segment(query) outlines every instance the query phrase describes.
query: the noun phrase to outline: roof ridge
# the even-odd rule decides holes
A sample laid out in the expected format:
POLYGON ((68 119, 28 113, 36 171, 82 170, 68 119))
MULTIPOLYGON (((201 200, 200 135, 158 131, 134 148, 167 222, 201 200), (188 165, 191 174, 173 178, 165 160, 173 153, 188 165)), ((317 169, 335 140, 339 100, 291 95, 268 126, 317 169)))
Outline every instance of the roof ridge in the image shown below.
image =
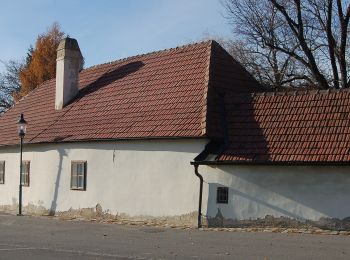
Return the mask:
POLYGON ((203 94, 203 101, 205 102, 203 105, 201 113, 202 118, 201 121, 202 134, 203 136, 207 134, 207 119, 208 113, 207 109, 208 97, 209 86, 210 80, 211 60, 212 53, 213 49, 213 44, 216 42, 213 40, 210 41, 209 42, 208 40, 206 60, 207 58, 205 69, 204 78, 205 90, 203 94))
MULTIPOLYGON (((307 95, 326 94, 335 93, 350 92, 350 90, 349 88, 341 89, 337 89, 331 88, 329 89, 322 89, 302 90, 295 90, 277 91, 273 91, 257 92, 253 92, 249 94, 252 96, 294 96, 307 95)), ((241 93, 242 95, 244 94, 242 93, 241 93)))
POLYGON ((185 44, 170 48, 166 48, 161 50, 158 50, 140 54, 129 56, 124 58, 118 59, 111 61, 94 65, 91 66, 83 69, 82 71, 83 71, 96 68, 100 66, 107 65, 108 65, 119 62, 126 61, 130 59, 134 59, 140 57, 144 57, 150 55, 168 52, 171 51, 183 49, 194 46, 198 45, 202 45, 206 44, 211 45, 214 40, 210 39, 211 40, 207 40, 185 44))
MULTIPOLYGON (((79 74, 84 71, 92 69, 97 68, 100 66, 111 64, 136 58, 137 57, 143 57, 149 55, 160 53, 187 48, 193 46, 205 44, 208 44, 208 46, 211 46, 213 42, 216 42, 214 40, 210 39, 208 40, 200 41, 177 46, 172 48, 167 48, 162 50, 154 51, 142 54, 135 55, 115 60, 108 62, 103 63, 94 65, 84 69, 83 70, 79 72, 79 74)), ((48 83, 56 78, 52 78, 44 81, 26 95, 12 105, 6 112, 10 110, 16 105, 21 102, 34 93, 40 88, 48 83)))

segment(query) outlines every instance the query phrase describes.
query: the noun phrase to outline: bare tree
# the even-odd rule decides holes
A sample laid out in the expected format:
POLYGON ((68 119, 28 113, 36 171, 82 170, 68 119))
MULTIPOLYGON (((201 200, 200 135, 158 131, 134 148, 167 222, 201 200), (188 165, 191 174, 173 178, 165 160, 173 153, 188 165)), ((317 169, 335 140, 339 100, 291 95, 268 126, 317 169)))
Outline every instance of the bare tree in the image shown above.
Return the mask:
POLYGON ((269 48, 262 48, 258 45, 248 44, 243 41, 235 41, 231 40, 226 44, 226 48, 230 54, 242 64, 263 86, 275 88, 286 87, 299 87, 309 83, 309 79, 304 72, 296 63, 295 59, 280 52, 269 48))
POLYGON ((305 82, 324 89, 332 87, 339 88, 346 88, 350 86, 349 77, 347 71, 349 65, 346 60, 349 49, 347 44, 350 10, 349 1, 335 0, 223 0, 227 15, 235 29, 235 33, 242 37, 245 42, 245 47, 258 46, 256 54, 260 57, 268 55, 268 59, 273 62, 265 62, 264 68, 275 76, 273 81, 269 83, 273 85, 287 82, 305 82), (275 80, 282 77, 283 81, 275 80))
POLYGON ((5 71, 0 74, 0 114, 4 113, 9 108, 15 103, 43 82, 54 77, 56 72, 56 50, 58 45, 64 34, 61 30, 59 23, 53 23, 46 33, 39 35, 38 36, 34 47, 30 46, 27 51, 26 55, 21 62, 13 60, 5 62, 0 60, 0 61, 5 67, 5 71))
POLYGON ((4 64, 5 68, 5 72, 1 73, 0 74, 0 114, 4 112, 14 104, 13 96, 14 94, 15 93, 19 91, 21 86, 19 78, 19 73, 23 67, 23 63, 12 60, 11 60, 7 62, 0 61, 0 62, 4 64))

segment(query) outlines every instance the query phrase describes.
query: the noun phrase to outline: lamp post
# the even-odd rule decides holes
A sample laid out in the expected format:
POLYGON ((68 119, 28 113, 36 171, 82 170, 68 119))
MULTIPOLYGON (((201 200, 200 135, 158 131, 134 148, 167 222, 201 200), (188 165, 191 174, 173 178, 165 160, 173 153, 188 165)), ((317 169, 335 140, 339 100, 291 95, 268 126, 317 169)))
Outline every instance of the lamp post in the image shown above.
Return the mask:
POLYGON ((22 166, 23 168, 22 161, 22 153, 23 139, 26 133, 26 127, 27 123, 24 118, 24 116, 22 113, 17 123, 18 127, 18 132, 20 139, 20 174, 19 193, 19 207, 18 216, 22 216, 22 166))

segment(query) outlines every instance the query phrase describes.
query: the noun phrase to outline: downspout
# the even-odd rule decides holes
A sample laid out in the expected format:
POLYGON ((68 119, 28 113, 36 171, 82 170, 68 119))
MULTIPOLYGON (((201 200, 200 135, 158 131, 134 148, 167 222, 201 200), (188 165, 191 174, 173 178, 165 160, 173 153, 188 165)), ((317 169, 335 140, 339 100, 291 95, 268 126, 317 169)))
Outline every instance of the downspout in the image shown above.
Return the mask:
POLYGON ((226 115, 224 99, 224 94, 218 94, 218 96, 220 104, 220 111, 221 116, 220 121, 223 133, 223 140, 221 141, 216 140, 212 140, 206 145, 204 150, 197 156, 191 164, 194 165, 195 171, 195 175, 199 178, 200 182, 199 200, 198 211, 198 228, 202 228, 202 204, 203 182, 203 178, 201 174, 199 173, 198 169, 199 165, 198 162, 205 160, 210 153, 213 153, 218 154, 228 145, 229 141, 228 135, 228 131, 226 119, 226 115))
POLYGON ((199 178, 200 182, 200 187, 199 198, 198 215, 198 228, 201 228, 202 226, 202 221, 201 223, 202 217, 202 201, 203 183, 203 179, 202 175, 198 172, 198 169, 199 165, 197 164, 194 165, 195 171, 195 175, 199 178))

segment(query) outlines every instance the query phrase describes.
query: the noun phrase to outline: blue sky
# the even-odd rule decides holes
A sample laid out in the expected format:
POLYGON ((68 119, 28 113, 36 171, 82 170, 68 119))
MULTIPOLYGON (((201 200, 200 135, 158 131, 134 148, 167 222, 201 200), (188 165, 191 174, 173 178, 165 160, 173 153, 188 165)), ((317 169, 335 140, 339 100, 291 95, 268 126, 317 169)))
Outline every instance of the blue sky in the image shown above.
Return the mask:
MULTIPOLYGON (((223 10, 219 0, 102 0, 98 1, 88 0, 33 0, 29 1, 7 0, 0 0, 0 33, 1 37, 0 46, 0 60, 19 59, 24 56, 30 44, 34 44, 38 34, 42 33, 55 21, 60 24, 64 32, 77 39, 84 57, 86 67, 105 62, 134 55, 176 46, 200 40, 207 34, 226 37, 231 37, 230 27, 222 16, 223 10)), ((0 64, 0 71, 4 70, 0 64)))

